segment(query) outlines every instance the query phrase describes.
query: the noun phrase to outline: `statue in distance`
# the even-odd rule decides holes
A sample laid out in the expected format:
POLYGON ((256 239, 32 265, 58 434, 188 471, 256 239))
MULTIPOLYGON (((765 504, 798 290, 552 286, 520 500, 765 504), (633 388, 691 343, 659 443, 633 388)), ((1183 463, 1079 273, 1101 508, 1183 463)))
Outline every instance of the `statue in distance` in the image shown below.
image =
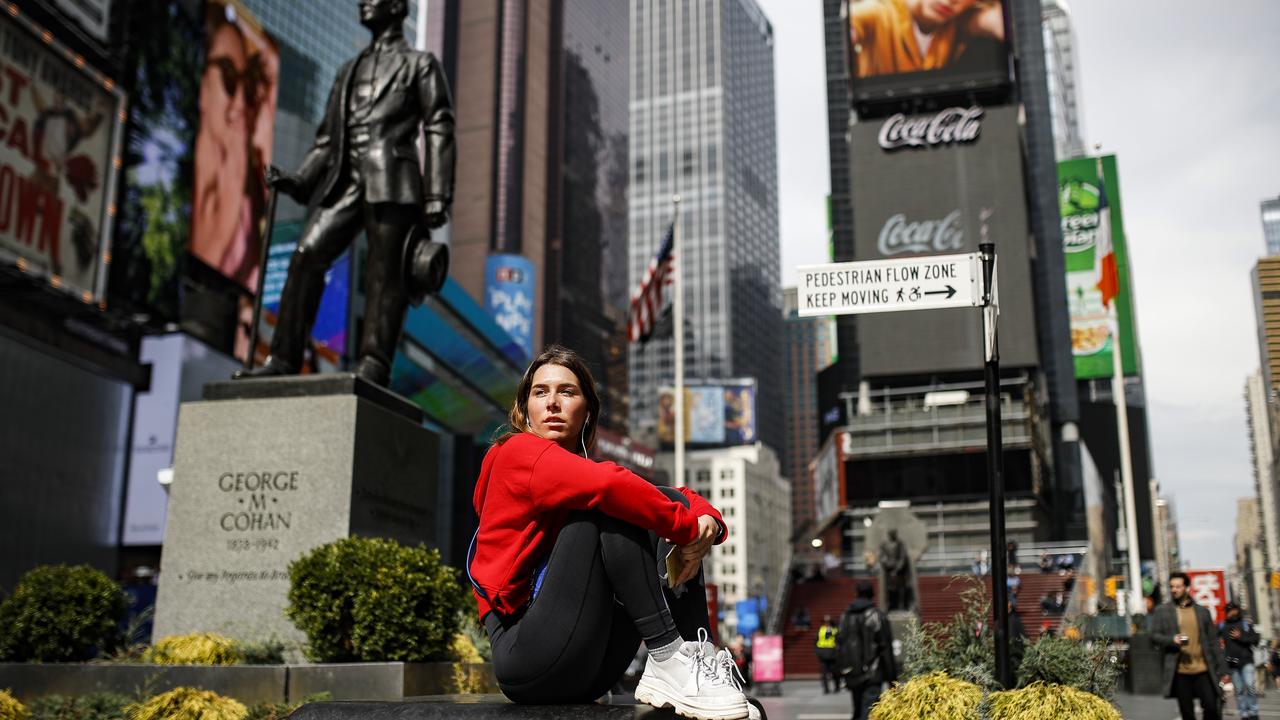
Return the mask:
POLYGON ((419 303, 442 286, 448 271, 448 246, 430 239, 429 231, 446 224, 452 200, 455 161, 453 108, 447 81, 435 56, 410 48, 402 33, 408 11, 407 0, 359 0, 360 21, 372 34, 371 44, 338 71, 315 142, 295 174, 269 169, 267 179, 274 189, 307 204, 307 220, 290 263, 269 356, 260 368, 236 372, 235 378, 297 374, 325 286, 325 273, 363 228, 368 238, 365 315, 355 374, 371 382, 386 386, 409 302, 419 303), (423 138, 423 159, 420 167, 417 140, 423 138))

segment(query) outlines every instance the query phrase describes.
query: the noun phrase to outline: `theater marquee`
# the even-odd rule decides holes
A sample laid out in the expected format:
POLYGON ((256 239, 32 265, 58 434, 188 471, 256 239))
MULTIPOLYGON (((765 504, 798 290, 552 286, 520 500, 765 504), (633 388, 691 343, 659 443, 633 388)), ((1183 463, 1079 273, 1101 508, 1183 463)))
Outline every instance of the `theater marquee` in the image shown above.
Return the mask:
POLYGON ((0 261, 47 280, 57 289, 72 293, 85 302, 97 302, 103 295, 115 209, 116 167, 122 136, 125 97, 111 82, 20 14, 0 13, 0 261))

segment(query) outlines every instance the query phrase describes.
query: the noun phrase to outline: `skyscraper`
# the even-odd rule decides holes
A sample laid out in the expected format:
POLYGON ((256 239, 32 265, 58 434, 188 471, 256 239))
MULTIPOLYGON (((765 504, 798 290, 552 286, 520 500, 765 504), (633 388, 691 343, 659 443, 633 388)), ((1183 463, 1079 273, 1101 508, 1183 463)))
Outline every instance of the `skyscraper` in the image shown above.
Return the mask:
MULTIPOLYGON (((808 466, 817 454, 819 446, 817 388, 817 372, 831 364, 835 356, 836 336, 835 320, 831 317, 798 317, 797 288, 785 288, 784 293, 784 328, 786 347, 783 378, 787 388, 785 409, 785 438, 781 452, 782 472, 791 480, 792 496, 792 528, 798 532, 815 521, 815 498, 812 478, 808 466)), ((798 542, 807 546, 806 538, 798 542)))
POLYGON ((1260 205, 1261 216, 1268 256, 1280 255, 1280 197, 1263 200, 1260 205))
MULTIPOLYGON (((631 188, 629 218, 630 258, 629 287, 637 287, 673 214, 672 195, 680 194, 680 243, 676 250, 685 301, 685 373, 687 378, 756 377, 759 381, 759 408, 780 407, 781 333, 775 115, 772 26, 753 0, 631 0, 631 188)), ((657 387, 673 382, 673 343, 669 337, 632 347, 629 364, 633 430, 643 439, 656 430, 657 387)), ((760 439, 776 448, 782 439, 782 413, 759 413, 760 439)))
POLYGON ((1081 156, 1085 153, 1085 143, 1082 127, 1082 113, 1079 94, 1079 72, 1075 54, 1075 36, 1070 10, 1065 0, 1044 0, 1041 10, 1050 112, 1056 157, 1060 160, 1081 156))
POLYGON ((627 388, 625 317, 627 302, 628 67, 629 17, 626 5, 608 0, 561 0, 549 4, 517 0, 442 0, 428 3, 427 46, 439 56, 454 88, 459 159, 451 237, 452 278, 475 298, 485 301, 485 259, 495 253, 520 255, 531 263, 534 283, 530 337, 535 354, 548 343, 562 343, 580 353, 590 366, 602 396, 604 427, 626 434, 627 388))

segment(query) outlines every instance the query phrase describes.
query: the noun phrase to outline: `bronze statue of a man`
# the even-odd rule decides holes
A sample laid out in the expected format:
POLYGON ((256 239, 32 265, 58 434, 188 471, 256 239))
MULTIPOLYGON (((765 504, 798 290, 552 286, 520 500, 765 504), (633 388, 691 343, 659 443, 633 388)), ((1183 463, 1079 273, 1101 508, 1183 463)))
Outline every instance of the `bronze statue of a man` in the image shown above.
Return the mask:
POLYGON ((886 585, 886 599, 889 610, 907 609, 911 607, 908 555, 905 545, 899 537, 896 529, 889 529, 886 540, 881 544, 879 551, 879 561, 884 573, 884 578, 886 585))
POLYGON ((455 158, 453 109, 447 81, 437 60, 431 54, 411 49, 403 35, 408 0, 359 0, 360 23, 372 32, 372 44, 338 71, 315 142, 295 175, 272 170, 267 175, 273 187, 308 205, 307 221, 289 265, 270 354, 262 368, 237 373, 237 377, 295 374, 300 370, 304 350, 325 287, 325 273, 363 228, 368 238, 365 315, 355 373, 371 382, 386 385, 411 295, 422 295, 422 278, 429 278, 427 291, 437 290, 447 271, 448 255, 445 246, 425 240, 426 231, 445 224, 452 200, 455 158), (417 140, 424 136, 424 167, 420 168, 417 140))

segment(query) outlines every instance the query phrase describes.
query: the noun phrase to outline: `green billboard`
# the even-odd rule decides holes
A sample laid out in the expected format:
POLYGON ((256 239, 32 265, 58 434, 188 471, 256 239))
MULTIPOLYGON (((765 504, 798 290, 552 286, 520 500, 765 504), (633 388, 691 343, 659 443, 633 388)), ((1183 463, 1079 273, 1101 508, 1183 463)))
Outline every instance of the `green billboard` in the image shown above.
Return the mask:
POLYGON ((1119 290, 1115 302, 1119 322, 1124 375, 1138 375, 1140 365, 1135 338, 1128 256, 1121 209, 1117 168, 1115 155, 1100 157, 1103 174, 1100 184, 1098 174, 1098 158, 1086 157, 1058 163, 1059 198, 1073 358, 1077 379, 1105 378, 1113 375, 1112 340, 1108 315, 1097 286, 1099 279, 1096 254, 1097 241, 1108 228, 1114 246, 1119 280, 1119 290))

